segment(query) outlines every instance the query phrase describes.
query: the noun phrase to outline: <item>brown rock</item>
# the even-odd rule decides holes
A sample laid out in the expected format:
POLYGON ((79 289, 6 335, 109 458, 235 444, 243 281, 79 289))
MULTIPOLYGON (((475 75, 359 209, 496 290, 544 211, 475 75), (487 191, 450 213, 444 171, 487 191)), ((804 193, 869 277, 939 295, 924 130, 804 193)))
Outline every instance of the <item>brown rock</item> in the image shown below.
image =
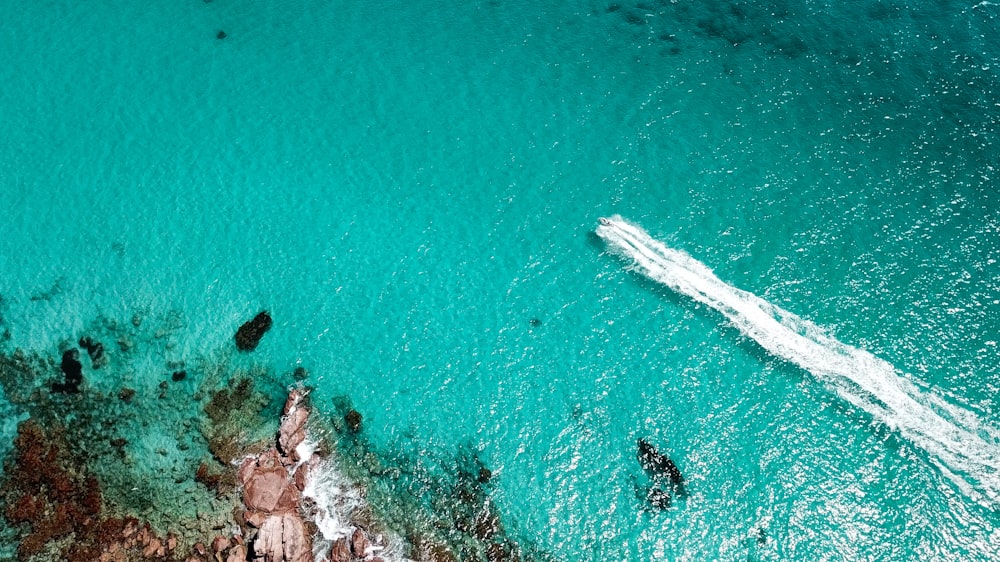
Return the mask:
POLYGON ((361 432, 362 416, 357 410, 351 409, 345 414, 344 418, 348 428, 351 432, 356 433, 361 432))
POLYGON ((351 554, 351 550, 347 538, 343 538, 334 542, 331 546, 329 557, 330 562, 351 562, 352 555, 351 554))
POLYGON ((160 556, 162 555, 157 551, 161 550, 162 546, 161 541, 155 537, 150 540, 148 544, 143 551, 142 555, 147 558, 155 555, 160 556))
POLYGON ((282 415, 287 415, 301 402, 304 397, 302 391, 295 389, 291 389, 289 393, 283 408, 282 415))
POLYGON ((294 461, 299 460, 295 455, 295 448, 305 440, 305 424, 308 418, 309 414, 308 410, 301 408, 294 408, 291 412, 284 417, 281 423, 279 430, 278 444, 282 452, 290 457, 294 461))
POLYGON ((301 503, 301 494, 298 489, 291 481, 286 482, 286 487, 273 511, 277 513, 296 511, 301 503))
POLYGON ((256 528, 260 528, 267 516, 267 515, 261 512, 257 511, 248 511, 244 513, 244 518, 246 523, 256 528))
POLYGON ((258 467, 245 485, 244 490, 244 503, 250 509, 267 512, 275 511, 287 488, 290 488, 287 470, 282 466, 269 468, 258 467))
POLYGON ((354 555, 359 558, 364 558, 367 554, 367 550, 371 547, 371 543, 366 534, 362 529, 356 528, 353 533, 351 539, 351 550, 354 555))
POLYGON ((241 463, 237 473, 237 478, 241 485, 245 486, 253 475, 257 465, 257 459, 253 457, 247 457, 241 463))
POLYGON ((303 464, 298 467, 293 475, 293 481, 295 486, 300 492, 304 490, 311 465, 309 464, 303 464))
POLYGON ((242 545, 238 545, 230 549, 226 562, 245 562, 247 555, 246 547, 242 545))
POLYGON ((230 542, 229 539, 223 536, 218 536, 213 540, 212 547, 213 551, 217 553, 221 552, 230 546, 230 542))
POLYGON ((312 562, 311 546, 302 519, 294 513, 279 515, 272 515, 265 520, 258 533, 252 549, 256 556, 255 560, 262 562, 312 562))

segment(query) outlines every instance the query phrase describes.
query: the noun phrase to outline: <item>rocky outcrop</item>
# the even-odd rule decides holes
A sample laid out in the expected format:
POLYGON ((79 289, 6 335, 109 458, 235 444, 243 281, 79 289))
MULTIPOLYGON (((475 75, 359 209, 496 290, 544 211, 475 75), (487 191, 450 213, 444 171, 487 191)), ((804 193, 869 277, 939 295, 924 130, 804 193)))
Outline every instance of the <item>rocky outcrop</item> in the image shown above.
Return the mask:
POLYGON ((308 418, 308 413, 303 404, 304 392, 292 389, 285 405, 283 419, 278 432, 277 445, 256 456, 247 457, 241 464, 238 475, 238 481, 242 487, 245 510, 243 518, 248 525, 257 529, 252 542, 253 561, 261 562, 313 562, 311 538, 300 512, 305 473, 309 468, 308 459, 299 459, 296 450, 305 438, 305 424, 308 418))
POLYGON ((264 335, 272 327, 272 319, 267 311, 262 311, 256 315, 253 319, 240 326, 235 335, 235 341, 238 349, 242 351, 251 351, 255 349, 264 335))
POLYGON ((82 383, 83 379, 82 374, 82 364, 79 359, 79 351, 76 349, 69 349, 63 353, 60 368, 64 375, 64 383, 53 383, 52 388, 52 392, 71 393, 77 393, 80 391, 79 387, 82 383))
MULTIPOLYGON (((312 520, 304 517, 305 513, 315 514, 318 508, 313 501, 304 497, 307 479, 311 472, 320 470, 321 459, 306 442, 306 427, 309 417, 305 391, 292 389, 284 405, 283 416, 276 437, 274 446, 256 455, 245 458, 239 468, 237 479, 242 488, 244 510, 242 518, 245 524, 244 536, 249 537, 251 562, 314 562, 312 538, 316 528, 312 520)), ((385 548, 383 535, 371 534, 355 523, 346 529, 347 535, 318 550, 327 553, 315 562, 385 562, 377 554, 385 548)))

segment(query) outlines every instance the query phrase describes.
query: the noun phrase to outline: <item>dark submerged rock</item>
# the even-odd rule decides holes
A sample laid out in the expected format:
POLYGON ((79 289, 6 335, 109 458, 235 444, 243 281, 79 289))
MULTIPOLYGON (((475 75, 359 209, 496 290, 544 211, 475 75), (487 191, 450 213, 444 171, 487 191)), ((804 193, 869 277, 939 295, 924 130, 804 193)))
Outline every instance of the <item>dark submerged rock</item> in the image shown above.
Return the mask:
POLYGON ((363 417, 357 410, 351 409, 343 416, 349 430, 354 433, 360 432, 363 417))
POLYGON ((640 463, 644 470, 652 476, 654 480, 661 480, 666 478, 673 491, 682 495, 686 494, 684 487, 684 478, 680 471, 672 460, 667 456, 662 454, 648 442, 643 439, 639 439, 637 443, 638 447, 637 455, 640 463))
POLYGON ((666 509, 670 507, 672 502, 672 495, 667 491, 657 488, 650 488, 646 495, 646 501, 652 506, 659 509, 666 509))
POLYGON ((243 351, 250 351, 256 348, 263 336, 272 327, 272 319, 267 311, 262 311, 251 320, 240 326, 235 336, 237 348, 243 351))
POLYGON ((82 383, 82 364, 79 360, 79 352, 76 348, 64 351, 60 367, 64 375, 64 383, 54 383, 52 386, 52 392, 71 393, 78 393, 80 384, 82 383))
POLYGON ((765 545, 767 542, 767 530, 763 527, 758 527, 756 535, 756 541, 758 545, 765 545))
POLYGON ((187 374, 185 370, 179 370, 173 372, 171 376, 173 382, 180 382, 185 380, 187 374))
POLYGON ((88 336, 84 336, 80 338, 79 343, 80 347, 86 349, 91 360, 93 369, 98 369, 107 364, 107 357, 105 353, 103 344, 95 340, 88 336))
POLYGON ((227 35, 225 31, 219 30, 216 35, 217 39, 221 40, 226 39, 227 35))
POLYGON ((683 475, 672 460, 667 456, 661 453, 652 445, 644 439, 639 439, 637 443, 637 457, 640 464, 653 481, 652 485, 646 490, 645 497, 646 502, 652 507, 663 510, 670 508, 674 494, 682 496, 686 495, 683 475))
POLYGON ((483 465, 479 470, 478 482, 482 484, 488 483, 492 478, 492 471, 483 465))

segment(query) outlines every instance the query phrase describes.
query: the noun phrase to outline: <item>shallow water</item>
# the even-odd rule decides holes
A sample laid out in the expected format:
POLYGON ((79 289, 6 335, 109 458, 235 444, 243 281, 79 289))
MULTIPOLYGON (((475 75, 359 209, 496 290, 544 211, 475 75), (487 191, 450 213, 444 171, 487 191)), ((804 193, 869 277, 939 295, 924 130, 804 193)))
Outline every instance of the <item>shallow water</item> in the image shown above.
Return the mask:
MULTIPOLYGON (((598 217, 618 213, 708 266, 722 280, 820 326, 837 340, 888 362, 926 395, 941 398, 991 428, 999 428, 997 346, 1000 336, 1000 205, 995 184, 999 5, 947 3, 666 2, 567 5, 498 1, 474 3, 240 3, 218 0, 138 7, 122 2, 27 4, 8 14, 0 32, 8 63, 0 67, 0 196, 8 218, 0 224, 1 312, 13 346, 56 357, 61 340, 74 341, 103 317, 125 326, 136 313, 146 319, 129 384, 156 388, 169 361, 193 361, 226 350, 236 326, 266 307, 276 323, 249 360, 283 373, 305 365, 320 409, 345 394, 365 416, 367 436, 379 447, 443 458, 470 444, 496 475, 493 497, 515 533, 566 560, 990 558, 998 537, 998 509, 963 492, 922 447, 747 337, 722 315, 629 271, 594 233, 598 217), (638 437, 648 437, 678 462, 692 493, 665 512, 650 511, 635 492, 647 484, 633 450, 638 437)), ((111 390, 119 383, 88 372, 88 384, 111 390)))

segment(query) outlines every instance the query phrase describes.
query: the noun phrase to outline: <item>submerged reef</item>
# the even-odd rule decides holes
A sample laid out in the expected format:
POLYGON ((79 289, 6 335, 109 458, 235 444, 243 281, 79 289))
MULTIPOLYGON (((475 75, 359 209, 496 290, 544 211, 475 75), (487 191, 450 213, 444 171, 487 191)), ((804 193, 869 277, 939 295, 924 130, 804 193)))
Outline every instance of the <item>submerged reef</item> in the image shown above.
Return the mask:
POLYGON ((491 492, 495 483, 493 472, 485 465, 472 447, 463 447, 452 456, 444 456, 428 461, 428 455, 411 458, 379 452, 367 438, 361 426, 361 416, 346 397, 335 399, 335 412, 332 420, 337 449, 346 472, 351 479, 365 483, 366 498, 373 511, 368 515, 402 535, 407 545, 406 557, 416 560, 432 562, 552 562, 556 557, 518 538, 505 523, 491 492))
MULTIPOLYGON (((550 556, 518 541, 503 521, 491 494, 495 476, 470 447, 443 459, 434 467, 376 450, 368 441, 362 415, 345 399, 334 402, 332 418, 314 412, 309 399, 308 372, 302 368, 279 374, 249 360, 240 343, 194 357, 174 345, 173 337, 185 324, 176 314, 154 319, 140 313, 126 323, 97 318, 83 336, 68 338, 50 353, 0 349, 0 390, 20 421, 0 479, 0 536, 17 546, 0 554, 23 562, 68 561, 124 562, 146 560, 197 562, 384 562, 407 560, 421 562, 486 562, 551 560, 550 556), (91 360, 80 361, 82 347, 91 360)), ((259 316, 250 323, 257 342, 272 322, 259 316)))
POLYGON ((255 349, 264 335, 272 327, 272 319, 267 311, 262 311, 253 318, 240 326, 235 335, 235 340, 237 348, 242 351, 251 351, 255 349))
POLYGON ((662 453, 645 439, 639 438, 637 442, 637 460, 652 482, 645 495, 647 501, 651 506, 661 509, 670 508, 674 495, 683 497, 687 495, 684 477, 672 459, 662 453))

